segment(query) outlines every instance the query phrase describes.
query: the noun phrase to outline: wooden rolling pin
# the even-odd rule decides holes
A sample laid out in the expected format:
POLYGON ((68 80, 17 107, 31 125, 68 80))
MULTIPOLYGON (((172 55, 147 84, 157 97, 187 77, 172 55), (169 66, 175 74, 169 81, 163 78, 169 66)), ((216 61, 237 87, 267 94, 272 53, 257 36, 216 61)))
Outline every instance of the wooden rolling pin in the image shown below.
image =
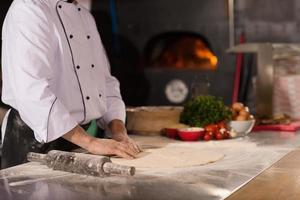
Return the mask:
POLYGON ((80 174, 97 176, 101 177, 108 176, 112 174, 118 175, 133 176, 135 173, 135 168, 128 166, 124 166, 112 163, 109 157, 96 155, 87 154, 52 150, 46 154, 42 154, 30 152, 27 155, 28 161, 35 162, 39 162, 46 165, 54 170, 58 170, 80 174))

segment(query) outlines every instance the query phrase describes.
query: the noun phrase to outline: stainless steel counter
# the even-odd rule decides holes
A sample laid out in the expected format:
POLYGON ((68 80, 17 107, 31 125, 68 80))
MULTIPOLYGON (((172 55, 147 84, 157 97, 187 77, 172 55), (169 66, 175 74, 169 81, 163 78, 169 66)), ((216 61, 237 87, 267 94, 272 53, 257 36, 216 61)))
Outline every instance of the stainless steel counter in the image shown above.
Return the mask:
MULTIPOLYGON (((225 155, 224 159, 208 165, 187 168, 167 171, 152 170, 138 171, 135 177, 114 177, 100 178, 84 176, 51 170, 37 163, 29 163, 0 171, 0 200, 5 199, 68 199, 107 199, 111 200, 130 199, 203 199, 208 200, 223 199, 242 186, 291 151, 300 146, 300 134, 294 133, 264 132, 252 133, 246 137, 222 141, 198 142, 200 148, 207 150, 222 151, 225 155)), ((181 146, 187 146, 190 144, 182 142, 181 146)))

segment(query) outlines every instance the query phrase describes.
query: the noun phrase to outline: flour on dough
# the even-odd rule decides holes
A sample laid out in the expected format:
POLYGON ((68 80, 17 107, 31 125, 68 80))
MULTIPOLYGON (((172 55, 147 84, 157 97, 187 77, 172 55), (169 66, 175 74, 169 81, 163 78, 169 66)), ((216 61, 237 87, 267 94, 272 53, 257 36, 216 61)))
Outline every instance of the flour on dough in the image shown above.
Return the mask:
POLYGON ((177 146, 171 145, 173 146, 168 146, 161 148, 155 149, 151 149, 147 150, 139 155, 138 158, 132 160, 128 160, 120 158, 111 158, 112 162, 119 164, 130 166, 133 166, 137 168, 179 168, 203 165, 210 163, 215 162, 223 158, 225 156, 221 152, 217 152, 201 150, 196 148, 188 147, 183 147, 177 146))

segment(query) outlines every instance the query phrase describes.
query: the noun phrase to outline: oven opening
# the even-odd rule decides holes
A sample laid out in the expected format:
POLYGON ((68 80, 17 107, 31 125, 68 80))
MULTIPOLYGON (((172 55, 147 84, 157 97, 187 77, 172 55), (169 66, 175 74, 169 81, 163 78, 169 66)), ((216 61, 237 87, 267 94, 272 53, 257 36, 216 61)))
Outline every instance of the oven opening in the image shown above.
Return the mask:
POLYGON ((217 66, 218 60, 216 56, 213 52, 209 43, 205 38, 199 34, 183 32, 169 32, 154 37, 150 40, 146 46, 145 55, 145 67, 158 68, 188 69, 195 69, 212 71, 216 70, 217 66))

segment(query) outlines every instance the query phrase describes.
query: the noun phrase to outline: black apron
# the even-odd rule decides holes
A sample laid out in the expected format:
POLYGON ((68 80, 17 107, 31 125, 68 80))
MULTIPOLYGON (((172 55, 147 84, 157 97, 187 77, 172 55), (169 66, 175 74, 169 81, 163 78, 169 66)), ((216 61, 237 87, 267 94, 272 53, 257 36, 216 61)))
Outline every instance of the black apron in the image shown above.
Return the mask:
MULTIPOLYGON (((6 168, 25 163, 27 162, 26 156, 28 152, 45 153, 51 150, 55 150, 70 151, 74 149, 79 148, 78 146, 62 138, 59 138, 51 142, 47 143, 40 143, 35 139, 33 130, 26 125, 21 118, 17 110, 13 109, 12 108, 8 116, 7 124, 3 141, 2 151, 1 166, 2 169, 6 168)), ((89 125, 84 125, 83 128, 87 129, 89 125)))

